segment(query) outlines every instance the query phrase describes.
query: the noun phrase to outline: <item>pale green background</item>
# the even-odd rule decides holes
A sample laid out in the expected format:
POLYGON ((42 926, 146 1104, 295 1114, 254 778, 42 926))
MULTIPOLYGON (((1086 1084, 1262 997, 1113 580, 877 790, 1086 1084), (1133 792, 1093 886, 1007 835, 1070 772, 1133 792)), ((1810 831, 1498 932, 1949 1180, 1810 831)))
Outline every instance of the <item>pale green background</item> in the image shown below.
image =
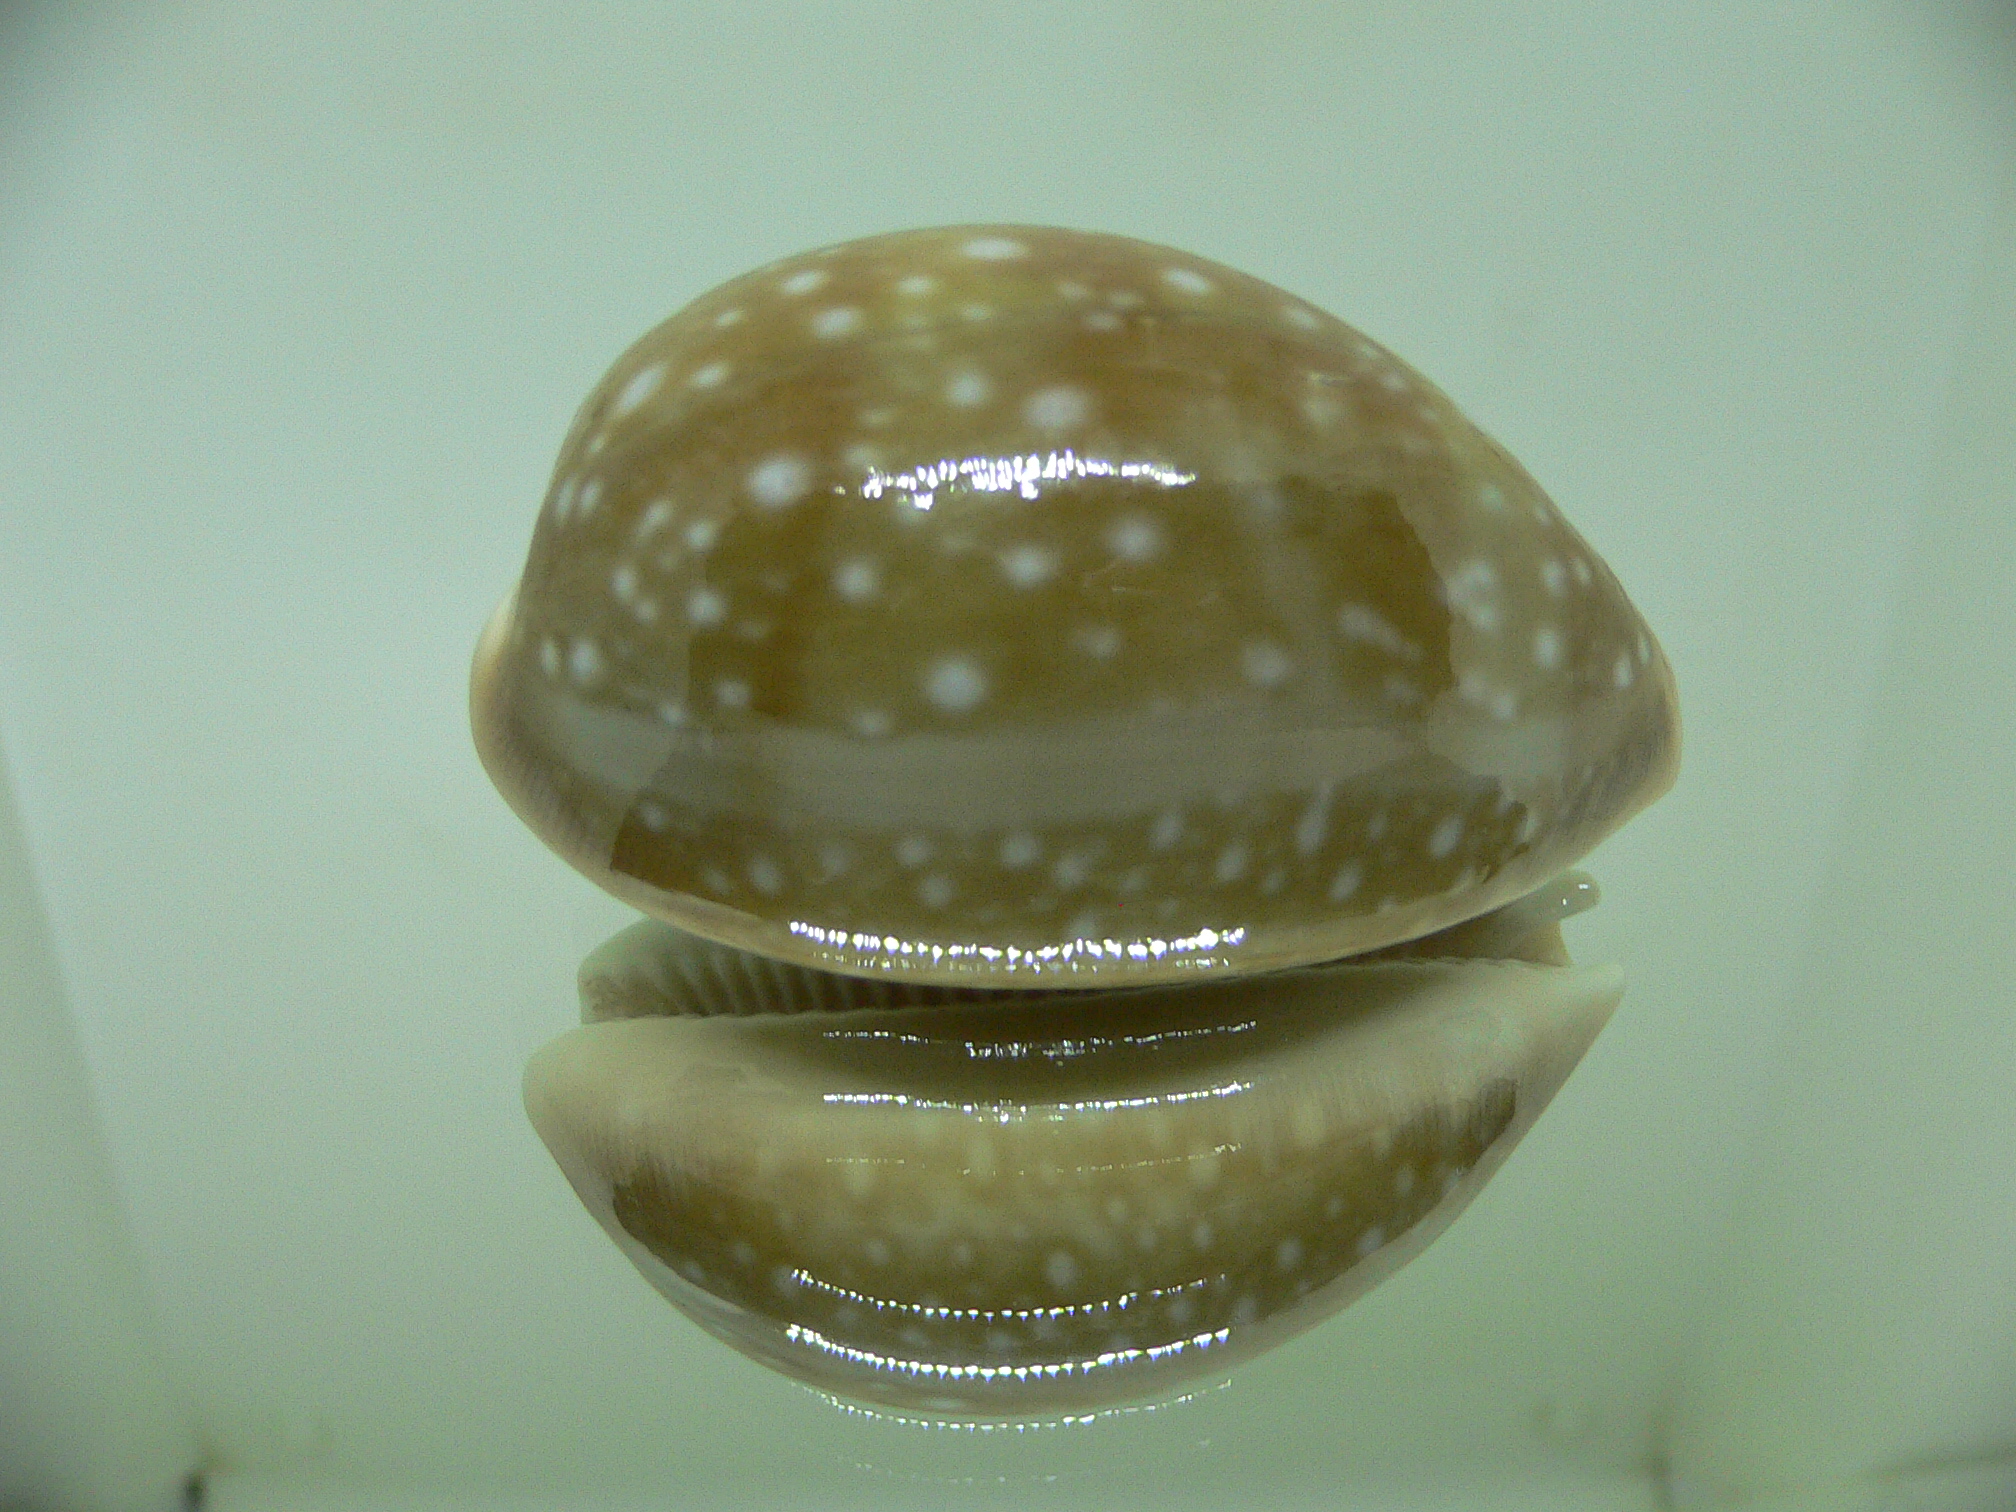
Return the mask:
POLYGON ((2016 588, 2016 24, 2006 6, 1838 2, 1162 3, 322 4, 16 5, 0 25, 0 727, 19 817, 0 836, 0 1506, 161 1509, 199 1465, 216 1508, 1119 1505, 1635 1510, 1750 1496, 1754 1507, 1981 1509, 2016 1504, 2016 887, 2016 588), (1608 897, 1570 944, 1629 967, 1625 1008, 1504 1174, 1437 1247, 1360 1305, 1180 1410, 987 1440, 857 1422, 704 1338, 657 1299, 580 1211, 517 1106, 522 1060, 569 1020, 574 963, 626 916, 532 841, 481 777, 462 718, 467 655, 514 572, 572 407, 630 338, 708 285, 791 250, 911 224, 994 219, 1065 223, 1166 241, 1271 278, 1358 323, 1428 373, 1527 464, 1627 584, 1677 667, 1688 729, 1682 785, 1593 858, 1608 897))

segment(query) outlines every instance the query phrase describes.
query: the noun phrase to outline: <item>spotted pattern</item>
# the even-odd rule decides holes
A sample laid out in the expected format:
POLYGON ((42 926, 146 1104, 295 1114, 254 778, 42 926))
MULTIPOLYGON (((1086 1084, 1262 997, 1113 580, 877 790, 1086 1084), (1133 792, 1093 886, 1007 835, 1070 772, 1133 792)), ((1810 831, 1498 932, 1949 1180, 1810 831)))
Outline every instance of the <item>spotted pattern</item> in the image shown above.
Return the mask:
MULTIPOLYGON (((1053 946, 1090 961, 1103 959, 1106 939, 1145 963, 1162 944, 1265 912, 1279 928, 1321 929, 1347 901, 1371 913, 1394 906, 1398 881, 1451 894, 1473 887, 1492 856, 1517 848, 1533 819, 1490 784, 1473 781, 1464 801, 1458 774, 1449 773, 1446 788, 1368 793, 1250 793, 1100 824, 1025 825, 1003 832, 944 823, 911 831, 890 848, 876 826, 841 830, 789 811, 768 817, 712 814, 674 779, 648 789, 617 837, 615 865, 656 887, 755 912, 765 906, 744 879, 750 859, 767 855, 781 867, 783 880, 766 898, 796 919, 820 919, 829 930, 880 934, 892 899, 910 892, 908 855, 930 855, 957 895, 977 899, 988 947, 1035 952, 1053 946), (668 830, 684 843, 665 845, 668 830)), ((965 661, 934 665, 927 693, 954 707, 976 708, 985 692, 965 661)))
POLYGON ((1244 1147, 1171 1150, 1188 1179, 1144 1188, 1140 1169, 1030 1165, 1003 1139, 974 1155, 969 1171, 991 1174, 988 1204, 955 1206, 959 1226, 917 1226, 891 1234, 874 1166, 852 1165, 837 1183, 821 1182, 819 1172, 788 1173, 780 1185, 829 1186, 831 1199, 796 1211, 648 1165, 615 1184, 612 1201, 617 1222, 671 1270, 727 1302, 868 1360, 1025 1372, 1211 1337, 1282 1314, 1400 1239, 1462 1179, 1513 1117, 1512 1087, 1500 1082, 1467 1108, 1428 1115, 1379 1136, 1341 1134, 1307 1148, 1262 1152, 1244 1147))
MULTIPOLYGON (((1615 1001, 1548 967, 1447 959, 1293 973, 1263 994, 1234 981, 1149 988, 1142 1003, 1125 993, 1025 998, 1005 1010, 972 993, 873 1011, 739 1017, 602 1017, 542 1053, 528 1073, 528 1107, 592 1204, 639 1246, 675 1303, 729 1303, 740 1346, 809 1379, 867 1397, 916 1404, 935 1380, 972 1404, 1108 1399, 1217 1368, 1251 1350, 1250 1330, 1307 1327, 1413 1253, 1468 1199, 1530 1123, 1615 1001)), ((726 970, 774 1006, 794 980, 824 999, 842 979, 746 959, 726 970)), ((655 996, 620 950, 590 963, 655 996)))
POLYGON ((556 467, 494 676, 498 781, 563 852, 653 913, 756 949, 850 969, 998 974, 990 947, 1056 947, 1036 977, 1283 964, 1376 947, 1489 908, 1557 872, 1669 782, 1678 738, 1670 670, 1616 581, 1523 470, 1418 373, 1347 325, 1230 268, 1125 239, 1021 227, 961 227, 875 238, 776 263, 702 297, 639 341, 590 397, 556 467), (929 832, 943 859, 931 885, 873 862, 894 823, 929 832), (1004 862, 1021 840, 1089 858, 1076 881, 1004 862), (1177 965, 1165 944, 1209 929, 1221 945, 1177 965))

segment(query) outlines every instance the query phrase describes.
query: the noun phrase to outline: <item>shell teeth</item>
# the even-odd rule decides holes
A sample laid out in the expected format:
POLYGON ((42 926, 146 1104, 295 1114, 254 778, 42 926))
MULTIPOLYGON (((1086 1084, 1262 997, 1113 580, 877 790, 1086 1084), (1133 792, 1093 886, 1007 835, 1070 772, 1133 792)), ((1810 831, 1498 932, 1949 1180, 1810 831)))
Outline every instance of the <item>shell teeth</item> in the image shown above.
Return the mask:
POLYGON ((752 1356, 830 1391, 908 1409, 1007 1417, 1163 1396, 1312 1324, 1390 1273, 1446 1226, 1530 1125, 1613 1009, 1622 989, 1617 972, 1493 961, 1346 964, 1247 980, 1074 997, 748 1017, 650 1017, 585 1024, 541 1051, 527 1071, 527 1108, 578 1192, 648 1278, 681 1308, 752 1356))

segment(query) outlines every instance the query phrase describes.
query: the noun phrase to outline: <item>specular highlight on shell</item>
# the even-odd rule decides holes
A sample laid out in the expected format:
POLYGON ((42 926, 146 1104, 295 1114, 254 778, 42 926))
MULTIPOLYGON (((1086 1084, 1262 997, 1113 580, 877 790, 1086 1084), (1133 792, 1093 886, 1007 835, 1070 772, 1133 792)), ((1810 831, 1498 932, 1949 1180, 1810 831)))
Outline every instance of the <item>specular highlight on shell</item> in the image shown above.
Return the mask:
POLYGON ((583 1021, 528 1068, 527 1107, 579 1194, 648 1278, 706 1329, 804 1381, 894 1406, 999 1416, 1157 1395, 1308 1326, 1395 1268, 1449 1222, 1537 1116, 1617 1003, 1616 972, 1569 966, 1554 924, 1594 898, 1563 870, 1672 782, 1679 729, 1671 669, 1618 583, 1522 468, 1405 362, 1316 307, 1227 267, 1125 238, 1027 227, 958 227, 873 238, 782 261, 706 294, 636 343, 589 397, 564 444, 521 581, 483 634, 471 687, 477 747, 502 792, 543 841, 650 917, 583 965, 583 1021))

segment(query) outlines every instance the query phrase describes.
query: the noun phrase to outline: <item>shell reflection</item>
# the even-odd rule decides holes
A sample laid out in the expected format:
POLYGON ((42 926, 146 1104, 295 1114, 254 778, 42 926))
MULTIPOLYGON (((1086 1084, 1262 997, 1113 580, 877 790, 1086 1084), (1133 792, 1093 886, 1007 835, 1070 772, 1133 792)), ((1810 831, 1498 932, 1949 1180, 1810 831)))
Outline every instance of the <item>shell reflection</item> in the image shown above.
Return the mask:
POLYGON ((582 976, 592 1021, 545 1048, 527 1071, 527 1107, 581 1197, 646 1276, 699 1324, 752 1355, 818 1387, 897 1407, 981 1417, 1073 1410, 1170 1393, 1311 1325, 1391 1272, 1439 1233, 1504 1159, 1592 1040, 1622 994, 1617 971, 1565 966, 1554 919, 1589 896, 1578 881, 1514 906, 1496 931, 1422 944, 1420 953, 1186 985, 999 999, 938 989, 941 1002, 848 1008, 849 980, 745 959, 746 990, 808 1005, 798 1014, 690 1014, 688 993, 738 968, 663 924, 638 925, 592 957, 582 976), (1495 959, 1461 954, 1486 943, 1505 951, 1495 959))
POLYGON ((483 633, 472 678, 472 725, 485 767, 528 826, 586 876, 650 915, 583 964, 584 1022, 533 1057, 526 1105, 579 1195, 648 1279, 702 1326, 760 1360, 833 1392, 913 1410, 1004 1418, 1163 1396, 1308 1326, 1388 1274, 1440 1233, 1531 1125, 1619 1001, 1618 972, 1568 964, 1557 922, 1594 897, 1566 868, 1671 784, 1680 734, 1671 669, 1618 583, 1519 465, 1401 360, 1334 318, 1237 271, 1128 239, 1025 227, 961 227, 874 238, 779 262, 704 296, 636 343, 590 396, 565 444, 521 580, 483 633))

